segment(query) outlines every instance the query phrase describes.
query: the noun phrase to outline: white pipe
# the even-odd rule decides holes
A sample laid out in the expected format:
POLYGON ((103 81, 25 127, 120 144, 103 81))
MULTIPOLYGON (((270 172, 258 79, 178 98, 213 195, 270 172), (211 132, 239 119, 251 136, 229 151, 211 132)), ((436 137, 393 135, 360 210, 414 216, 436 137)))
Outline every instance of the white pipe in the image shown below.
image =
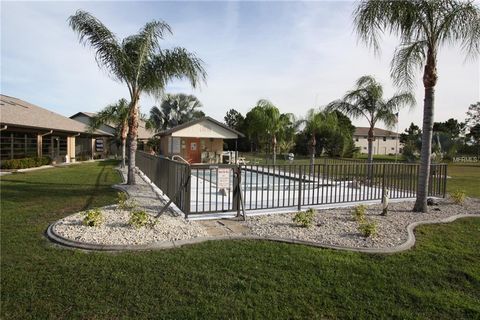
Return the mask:
POLYGON ((5 124, 3 128, 0 128, 0 131, 6 130, 8 126, 6 125, 5 124))
POLYGON ((50 130, 50 131, 44 134, 39 135, 42 137, 53 133, 53 130, 50 130))

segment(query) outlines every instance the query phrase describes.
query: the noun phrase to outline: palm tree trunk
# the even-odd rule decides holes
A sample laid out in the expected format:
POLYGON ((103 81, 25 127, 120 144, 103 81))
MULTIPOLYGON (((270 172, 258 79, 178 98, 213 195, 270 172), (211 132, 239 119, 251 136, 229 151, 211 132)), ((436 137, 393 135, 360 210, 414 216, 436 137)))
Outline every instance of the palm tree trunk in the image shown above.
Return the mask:
POLYGON ((129 127, 129 159, 128 166, 127 185, 136 185, 135 176, 135 159, 137 147, 137 142, 138 120, 138 97, 132 99, 130 108, 129 127))
POLYGON ((315 153, 316 143, 315 132, 312 133, 311 146, 310 163, 310 173, 314 172, 313 171, 315 158, 315 153))
POLYGON ((368 154, 367 163, 370 164, 373 162, 373 149, 374 131, 374 127, 370 127, 368 134, 368 154))
POLYGON ((272 140, 273 156, 273 165, 277 164, 276 163, 276 146, 277 142, 276 140, 276 136, 274 135, 272 140))
POLYGON ((126 162, 126 144, 127 134, 128 122, 122 125, 121 132, 122 150, 122 159, 121 168, 125 168, 126 162))
POLYGON ((414 206, 413 211, 418 212, 428 212, 427 202, 429 183, 431 156, 433 129, 434 98, 434 87, 425 88, 424 111, 422 133, 422 142, 419 177, 417 187, 416 201, 414 206))
POLYGON ((433 133, 434 99, 434 88, 437 82, 436 59, 435 53, 431 50, 429 50, 427 56, 427 61, 424 72, 423 79, 425 90, 422 136, 421 159, 419 176, 417 186, 417 190, 416 201, 413 210, 415 212, 428 212, 427 202, 429 183, 431 157, 432 137, 433 133))
POLYGON ((122 159, 121 168, 125 168, 125 164, 127 163, 125 163, 126 153, 126 139, 122 138, 122 159))
POLYGON ((368 148, 367 167, 367 181, 371 182, 373 177, 372 178, 373 168, 373 151, 374 131, 374 126, 372 125, 369 130, 368 133, 368 148))

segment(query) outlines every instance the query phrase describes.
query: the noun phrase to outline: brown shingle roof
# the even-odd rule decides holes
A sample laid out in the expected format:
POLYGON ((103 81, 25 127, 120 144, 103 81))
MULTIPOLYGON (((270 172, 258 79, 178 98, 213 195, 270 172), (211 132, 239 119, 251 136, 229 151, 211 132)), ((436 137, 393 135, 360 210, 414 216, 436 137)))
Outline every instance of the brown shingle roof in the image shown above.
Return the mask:
MULTIPOLYGON (((137 134, 137 138, 140 139, 144 139, 146 140, 151 138, 154 136, 154 132, 150 131, 151 130, 146 129, 146 122, 140 119, 137 134)), ((97 114, 93 112, 83 112, 83 111, 75 114, 70 117, 70 118, 74 118, 78 115, 84 115, 90 118, 91 118, 97 114)), ((108 126, 115 128, 114 125, 110 124, 105 124, 108 126)))
MULTIPOLYGON (((33 128, 38 128, 57 131, 79 133, 87 133, 88 131, 87 126, 84 124, 38 106, 19 99, 2 94, 0 97, 0 123, 3 125, 8 125, 33 128)), ((97 129, 93 134, 111 136, 111 134, 97 129)))
MULTIPOLYGON (((387 130, 378 128, 374 128, 374 136, 377 137, 394 137, 398 136, 398 134, 394 132, 387 130)), ((354 136, 368 136, 369 127, 356 127, 354 134, 354 136)))

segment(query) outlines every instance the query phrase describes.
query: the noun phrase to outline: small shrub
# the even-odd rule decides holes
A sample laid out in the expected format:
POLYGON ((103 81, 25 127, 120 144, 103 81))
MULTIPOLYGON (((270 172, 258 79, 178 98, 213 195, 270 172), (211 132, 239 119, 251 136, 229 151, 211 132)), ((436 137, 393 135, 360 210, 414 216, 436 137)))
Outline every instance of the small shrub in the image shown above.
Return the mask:
POLYGON ((377 223, 374 221, 363 221, 363 222, 359 224, 358 228, 361 234, 365 237, 372 237, 376 235, 377 233, 377 223))
POLYGON ((359 205, 355 207, 352 213, 352 214, 354 218, 357 222, 361 222, 365 220, 366 210, 366 206, 362 205, 359 205))
POLYGON ((51 163, 51 159, 48 157, 30 157, 28 158, 4 160, 2 160, 0 165, 2 169, 23 169, 42 166, 43 165, 47 165, 51 163))
POLYGON ((461 190, 457 190, 453 192, 449 195, 452 197, 454 203, 458 205, 462 205, 464 202, 466 198, 466 194, 465 191, 461 190))
POLYGON ((83 224, 87 226, 93 227, 98 226, 102 224, 104 220, 103 214, 101 210, 97 208, 89 210, 85 214, 85 216, 83 220, 83 224))
POLYGON ((155 224, 155 220, 150 217, 145 211, 141 210, 136 210, 132 212, 129 220, 129 224, 135 228, 138 228, 143 227, 148 225, 152 228, 155 224))
POLYGON ((117 194, 117 198, 118 208, 122 210, 131 210, 135 208, 136 206, 135 200, 131 199, 128 199, 128 197, 126 193, 124 192, 118 192, 117 194))
POLYGON ((307 228, 311 227, 313 224, 314 219, 316 211, 311 208, 304 212, 297 212, 294 217, 293 221, 298 224, 302 227, 307 228))

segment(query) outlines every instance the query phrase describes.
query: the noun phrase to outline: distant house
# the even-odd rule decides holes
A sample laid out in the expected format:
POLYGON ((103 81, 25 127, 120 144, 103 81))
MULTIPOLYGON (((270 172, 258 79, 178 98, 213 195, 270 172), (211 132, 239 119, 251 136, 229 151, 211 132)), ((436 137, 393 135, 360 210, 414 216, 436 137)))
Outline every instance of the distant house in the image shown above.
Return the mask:
POLYGON ((75 162, 79 156, 76 152, 77 143, 82 140, 88 141, 87 158, 102 158, 108 156, 107 150, 103 146, 106 139, 112 137, 111 133, 101 130, 89 132, 85 124, 71 119, 20 99, 5 95, 0 95, 0 154, 2 160, 47 156, 56 162, 75 162))
MULTIPOLYGON (((400 143, 398 134, 394 132, 378 128, 374 128, 373 154, 380 155, 397 154, 402 152, 403 145, 400 143)), ((356 127, 353 137, 355 142, 355 146, 360 148, 360 153, 368 153, 368 137, 369 127, 356 127)))
MULTIPOLYGON (((139 124, 137 134, 138 147, 137 145, 138 150, 148 150, 147 143, 149 139, 153 138, 154 132, 147 129, 145 121, 139 119, 139 124)), ((119 154, 120 150, 120 142, 115 138, 116 132, 116 127, 106 124, 99 127, 100 130, 108 132, 112 134, 114 137, 108 140, 108 145, 110 149, 112 154, 119 154)), ((78 112, 70 117, 70 118, 83 123, 88 126, 90 123, 90 119, 97 113, 87 112, 78 112)))
POLYGON ((223 143, 225 139, 237 139, 244 136, 243 134, 210 117, 203 117, 198 119, 185 123, 157 134, 160 138, 160 147, 159 154, 166 156, 172 156, 176 155, 180 156, 191 163, 219 163, 223 162, 223 143))

